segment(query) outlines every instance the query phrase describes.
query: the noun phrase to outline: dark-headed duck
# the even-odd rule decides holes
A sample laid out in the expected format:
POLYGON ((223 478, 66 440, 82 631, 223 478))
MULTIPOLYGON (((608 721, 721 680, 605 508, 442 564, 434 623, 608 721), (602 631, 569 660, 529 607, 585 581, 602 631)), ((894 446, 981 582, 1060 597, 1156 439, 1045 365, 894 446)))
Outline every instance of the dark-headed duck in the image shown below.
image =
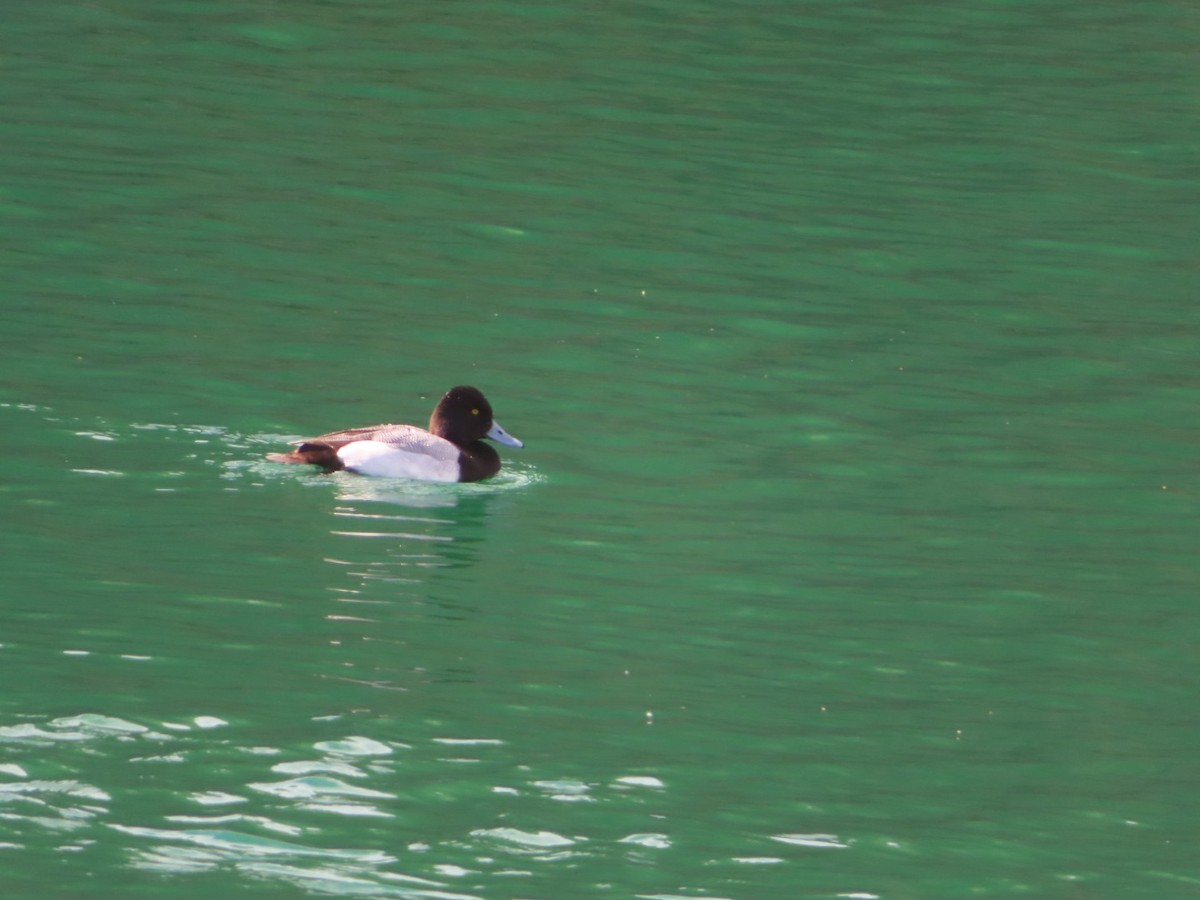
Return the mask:
POLYGON ((319 465, 326 473, 342 470, 368 475, 448 482, 472 482, 492 477, 500 471, 501 461, 495 449, 481 440, 485 437, 508 446, 519 448, 524 444, 509 434, 495 421, 490 403, 476 387, 456 385, 444 395, 432 413, 428 431, 412 425, 386 424, 350 429, 295 442, 297 448, 287 453, 268 454, 268 459, 278 462, 319 465))

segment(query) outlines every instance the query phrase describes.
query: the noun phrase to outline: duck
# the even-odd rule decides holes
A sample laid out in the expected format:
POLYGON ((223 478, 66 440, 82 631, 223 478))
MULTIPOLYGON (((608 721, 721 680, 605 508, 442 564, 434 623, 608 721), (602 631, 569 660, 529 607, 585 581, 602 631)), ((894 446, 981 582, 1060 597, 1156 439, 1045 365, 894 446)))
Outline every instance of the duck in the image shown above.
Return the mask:
POLYGON ((268 460, 282 463, 315 465, 328 474, 342 470, 368 476, 396 477, 439 482, 475 482, 495 476, 501 469, 501 459, 494 447, 482 441, 486 438, 509 447, 522 448, 525 444, 504 430, 495 419, 490 403, 478 388, 459 384, 446 392, 432 412, 428 430, 405 424, 384 424, 348 429, 294 442, 295 449, 285 453, 268 453, 268 460))

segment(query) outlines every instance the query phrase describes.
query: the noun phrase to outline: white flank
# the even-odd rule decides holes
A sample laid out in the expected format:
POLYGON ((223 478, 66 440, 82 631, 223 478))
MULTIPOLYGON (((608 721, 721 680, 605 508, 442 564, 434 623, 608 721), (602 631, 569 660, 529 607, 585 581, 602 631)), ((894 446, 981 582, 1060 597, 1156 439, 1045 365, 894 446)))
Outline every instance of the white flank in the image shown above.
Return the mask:
POLYGON ((365 475, 383 477, 407 478, 431 481, 454 482, 459 479, 458 449, 446 441, 447 447, 453 449, 453 455, 447 454, 443 457, 439 457, 402 450, 383 442, 365 440, 349 443, 338 450, 338 455, 347 469, 365 475))

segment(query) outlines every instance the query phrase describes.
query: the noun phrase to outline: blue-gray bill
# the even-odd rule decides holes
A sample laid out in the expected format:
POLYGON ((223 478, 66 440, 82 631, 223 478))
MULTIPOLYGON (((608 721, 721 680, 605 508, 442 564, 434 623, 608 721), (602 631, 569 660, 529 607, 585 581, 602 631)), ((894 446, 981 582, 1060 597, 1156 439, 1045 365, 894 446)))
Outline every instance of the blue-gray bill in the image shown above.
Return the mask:
POLYGON ((501 427, 499 423, 493 420, 492 426, 485 436, 501 444, 516 448, 523 448, 523 442, 509 434, 501 427))

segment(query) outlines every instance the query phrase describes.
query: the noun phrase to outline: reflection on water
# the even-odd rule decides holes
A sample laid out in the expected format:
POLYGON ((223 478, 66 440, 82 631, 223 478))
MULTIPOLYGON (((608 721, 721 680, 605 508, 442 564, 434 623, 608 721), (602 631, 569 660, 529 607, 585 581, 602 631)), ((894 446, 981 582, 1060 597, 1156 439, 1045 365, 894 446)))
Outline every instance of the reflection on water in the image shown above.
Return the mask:
POLYGON ((335 508, 333 515, 343 527, 330 531, 336 537, 362 539, 346 546, 341 557, 325 557, 325 562, 345 568, 346 574, 358 581, 355 589, 339 586, 332 588, 336 593, 359 597, 372 582, 419 584, 425 579, 419 570, 445 567, 452 564, 443 553, 445 545, 453 543, 454 537, 447 533, 456 523, 450 519, 370 512, 351 506, 335 508))
POLYGON ((464 499, 493 496, 525 488, 541 480, 532 466, 523 466, 506 461, 504 469, 494 478, 488 481, 461 484, 414 481, 405 479, 371 478, 340 472, 327 477, 336 485, 337 498, 344 502, 363 501, 387 503, 421 509, 455 507, 464 499))
MULTIPOLYGON (((337 503, 331 511, 335 522, 329 533, 339 538, 352 540, 335 556, 324 557, 326 562, 341 567, 358 582, 354 589, 338 585, 331 589, 345 599, 360 598, 375 584, 423 584, 432 569, 469 566, 476 562, 476 550, 487 521, 496 515, 494 503, 504 495, 533 484, 538 478, 528 470, 510 469, 488 483, 448 484, 395 479, 369 478, 343 472, 327 476, 306 472, 303 477, 323 479, 333 487, 337 503), (412 513, 397 511, 407 507, 412 513)), ((286 477, 294 477, 295 467, 275 466, 286 477)))

